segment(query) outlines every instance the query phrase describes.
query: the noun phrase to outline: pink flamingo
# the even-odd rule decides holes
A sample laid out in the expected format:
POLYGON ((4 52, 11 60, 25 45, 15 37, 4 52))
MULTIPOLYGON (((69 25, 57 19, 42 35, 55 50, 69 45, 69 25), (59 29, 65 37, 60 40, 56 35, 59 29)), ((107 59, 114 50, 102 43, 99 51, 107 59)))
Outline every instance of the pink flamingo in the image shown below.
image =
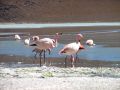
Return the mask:
POLYGON ((15 34, 15 39, 17 40, 21 40, 21 37, 17 34, 15 34))
POLYGON ((26 39, 24 41, 25 46, 26 45, 30 45, 30 38, 26 39))
POLYGON ((95 45, 93 40, 92 39, 88 39, 86 42, 86 44, 90 46, 94 46, 95 45))
POLYGON ((60 54, 65 54, 66 55, 65 62, 65 68, 67 64, 67 56, 72 56, 70 58, 72 67, 74 67, 74 61, 75 63, 74 56, 73 55, 77 53, 78 53, 79 50, 84 49, 84 47, 85 46, 81 45, 80 41, 82 37, 83 39, 83 35, 81 34, 77 34, 76 37, 76 42, 71 43, 64 46, 62 50, 60 50, 60 54))
MULTIPOLYGON (((62 35, 62 33, 56 33, 55 37, 54 38, 54 39, 49 38, 45 38, 39 39, 39 37, 37 36, 33 36, 33 40, 37 46, 37 49, 40 49, 38 50, 33 50, 36 52, 37 51, 38 52, 39 51, 40 55, 40 57, 43 51, 44 55, 43 53, 44 60, 44 64, 46 64, 45 59, 45 53, 47 49, 50 53, 51 51, 51 49, 57 46, 57 42, 59 38, 60 35, 62 35)), ((41 57, 40 58, 40 63, 41 61, 41 57)), ((41 62, 40 65, 41 67, 41 62)))
POLYGON ((39 48, 45 50, 43 49, 48 49, 49 48, 50 49, 56 47, 57 47, 58 40, 60 35, 62 35, 62 33, 56 33, 55 37, 54 38, 54 39, 49 38, 45 38, 39 39, 39 37, 37 36, 33 36, 33 40, 35 43, 39 48))

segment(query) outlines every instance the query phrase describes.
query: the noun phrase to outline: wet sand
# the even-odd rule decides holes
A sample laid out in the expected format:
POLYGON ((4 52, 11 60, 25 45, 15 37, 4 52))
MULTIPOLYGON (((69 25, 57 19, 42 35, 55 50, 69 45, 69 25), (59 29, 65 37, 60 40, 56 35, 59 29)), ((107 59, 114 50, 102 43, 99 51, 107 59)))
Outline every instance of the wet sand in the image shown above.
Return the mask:
POLYGON ((1 28, 0 33, 24 33, 29 34, 30 33, 32 35, 36 34, 39 35, 37 34, 41 35, 46 34, 47 35, 51 34, 49 35, 53 34, 52 35, 56 33, 57 32, 61 32, 65 33, 76 32, 86 31, 90 30, 88 31, 94 30, 95 31, 108 30, 108 31, 111 30, 120 29, 120 27, 119 26, 115 27, 111 26, 112 27, 103 27, 105 26, 99 27, 94 27, 96 26, 92 27, 73 27, 59 28, 46 28, 32 29, 2 29, 1 28))
MULTIPOLYGON (((95 61, 91 60, 79 59, 77 61, 76 59, 75 67, 114 67, 112 68, 116 67, 120 68, 120 62, 118 61, 103 61, 93 60, 95 61)), ((16 56, 4 55, 0 55, 0 59, 1 57, 0 62, 1 63, 8 63, 9 64, 14 63, 18 64, 16 63, 29 64, 34 64, 39 65, 39 58, 38 56, 36 60, 34 57, 35 56, 30 57, 20 56, 16 56)), ((46 58, 46 64, 48 67, 51 63, 51 66, 61 67, 65 68, 64 59, 65 58, 46 58)), ((71 67, 70 61, 68 59, 67 61, 67 65, 68 63, 67 67, 71 67)), ((42 66, 43 64, 43 59, 42 61, 42 66)))

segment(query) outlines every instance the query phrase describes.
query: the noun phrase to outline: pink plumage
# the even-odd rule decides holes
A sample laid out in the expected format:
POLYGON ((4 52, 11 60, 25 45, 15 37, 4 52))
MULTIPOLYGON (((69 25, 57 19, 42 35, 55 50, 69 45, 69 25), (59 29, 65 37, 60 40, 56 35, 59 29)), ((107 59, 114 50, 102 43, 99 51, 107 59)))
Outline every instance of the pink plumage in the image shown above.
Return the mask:
MULTIPOLYGON (((56 33, 56 34, 54 38, 55 39, 47 38, 43 38, 41 39, 37 36, 33 36, 33 38, 32 38, 34 42, 34 44, 38 45, 37 46, 37 49, 40 49, 40 51, 44 51, 44 64, 45 62, 45 52, 46 50, 51 51, 51 49, 57 46, 57 40, 59 39, 59 35, 62 35, 62 33, 56 33)), ((41 52, 41 54, 42 54, 42 53, 41 52)))
MULTIPOLYGON (((84 49, 84 46, 83 45, 81 45, 80 41, 83 38, 83 35, 82 34, 78 34, 76 35, 76 42, 70 43, 64 46, 63 49, 60 50, 60 52, 59 52, 60 54, 65 54, 65 55, 68 55, 71 56, 71 62, 72 62, 72 65, 74 67, 74 62, 75 60, 74 60, 74 56, 73 55, 76 54, 80 49, 84 49)), ((66 63, 65 63, 65 67, 66 67, 66 63)), ((66 59, 65 59, 65 62, 66 62, 66 59)), ((67 57, 66 57, 67 58, 67 57)))

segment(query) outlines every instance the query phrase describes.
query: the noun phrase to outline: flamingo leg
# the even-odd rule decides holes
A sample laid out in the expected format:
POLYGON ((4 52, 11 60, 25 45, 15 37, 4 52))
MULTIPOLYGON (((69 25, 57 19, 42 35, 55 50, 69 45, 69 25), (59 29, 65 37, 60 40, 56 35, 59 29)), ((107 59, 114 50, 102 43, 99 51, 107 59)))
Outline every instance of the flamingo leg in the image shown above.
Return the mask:
POLYGON ((49 49, 47 49, 49 53, 50 56, 51 51, 50 47, 49 49))
POLYGON ((71 67, 74 67, 74 64, 75 60, 73 55, 71 55, 71 67))
POLYGON ((45 59, 45 50, 43 50, 44 52, 44 56, 43 54, 44 58, 44 64, 46 64, 45 59))
POLYGON ((41 59, 43 50, 41 50, 39 54, 40 58, 40 68, 41 66, 41 59))
MULTIPOLYGON (((35 53, 34 58, 37 59, 37 53, 35 53)), ((33 60, 33 64, 35 64, 35 60, 33 60)))
POLYGON ((78 60, 79 61, 78 53, 76 53, 75 64, 78 60))
MULTIPOLYGON (((35 52, 34 57, 36 60, 37 58, 37 53, 34 49, 32 52, 35 52)), ((33 60, 34 65, 35 64, 35 60, 33 60)))
MULTIPOLYGON (((51 51, 50 47, 49 49, 47 49, 49 53, 50 56, 51 51)), ((51 66, 51 62, 52 61, 48 60, 49 62, 49 66, 51 66)))
POLYGON ((65 58, 65 67, 67 67, 67 55, 65 58))
POLYGON ((37 59, 37 51, 34 56, 35 59, 37 59))

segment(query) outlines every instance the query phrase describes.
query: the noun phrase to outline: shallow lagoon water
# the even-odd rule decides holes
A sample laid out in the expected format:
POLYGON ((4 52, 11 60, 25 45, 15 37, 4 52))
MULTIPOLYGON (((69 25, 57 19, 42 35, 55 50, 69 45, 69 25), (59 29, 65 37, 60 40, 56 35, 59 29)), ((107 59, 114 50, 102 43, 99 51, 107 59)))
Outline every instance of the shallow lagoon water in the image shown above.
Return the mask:
MULTIPOLYGON (((93 60, 110 61, 120 61, 120 30, 105 30, 101 31, 85 31, 79 32, 83 34, 85 38, 84 39, 82 42, 82 43, 85 47, 85 49, 81 51, 79 52, 81 53, 78 53, 79 58, 82 59, 93 60), (90 47, 86 45, 85 46, 85 41, 90 38, 92 38, 95 42, 96 45, 92 47, 90 47)), ((30 57, 34 57, 34 53, 32 53, 32 51, 34 47, 30 46, 31 47, 24 45, 24 44, 23 40, 15 40, 14 41, 13 36, 11 40, 1 40, 0 43, 0 54, 2 55, 6 55, 15 56, 13 55, 21 56, 30 57)), ((53 49, 51 54, 49 56, 47 52, 47 57, 50 57, 61 58, 65 57, 65 55, 61 55, 59 54, 59 50, 63 48, 62 47, 66 44, 70 42, 72 42, 74 41, 75 33, 80 33, 78 32, 72 32, 74 33, 63 34, 63 35, 58 46, 58 47, 53 49), (73 37, 70 36, 73 35, 73 37)), ((9 35, 7 38, 11 38, 9 35)), ((2 36, 4 34, 3 32, 2 36)), ((4 38, 2 37, 0 37, 0 38, 4 38)))

